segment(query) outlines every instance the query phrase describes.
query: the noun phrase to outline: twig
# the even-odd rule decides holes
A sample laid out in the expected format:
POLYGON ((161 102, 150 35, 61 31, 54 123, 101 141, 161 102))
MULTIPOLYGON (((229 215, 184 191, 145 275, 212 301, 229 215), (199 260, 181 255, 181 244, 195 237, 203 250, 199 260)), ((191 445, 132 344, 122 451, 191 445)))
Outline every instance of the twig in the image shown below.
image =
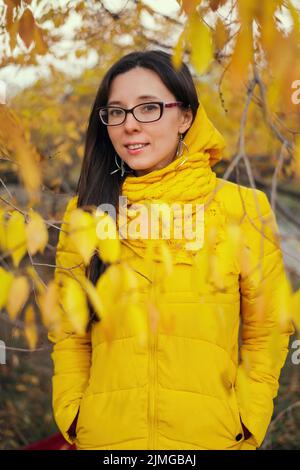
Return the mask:
POLYGON ((290 214, 285 207, 283 207, 281 203, 277 201, 277 209, 287 220, 291 222, 296 226, 299 228, 300 228, 300 221, 295 218, 292 214, 290 214))
MULTIPOLYGON (((25 218, 26 220, 28 217, 28 212, 24 211, 23 211, 9 201, 8 201, 4 198, 1 196, 0 195, 0 199, 6 204, 12 207, 17 211, 21 213, 25 218)), ((67 233, 67 231, 59 227, 44 219, 45 224, 46 224, 52 227, 58 229, 56 230, 62 231, 67 233)))
POLYGON ((11 193, 4 182, 0 176, 0 181, 3 186, 7 192, 10 198, 14 198, 13 197, 11 193))
POLYGON ((227 168, 222 178, 223 181, 221 183, 213 192, 205 205, 205 206, 209 205, 214 198, 216 193, 220 190, 227 181, 230 175, 239 162, 245 155, 245 132, 244 132, 249 108, 254 91, 256 84, 256 80, 252 79, 249 84, 247 93, 247 97, 240 123, 240 128, 237 146, 237 153, 227 168))
POLYGON ((265 86, 261 79, 256 67, 254 66, 253 71, 254 69, 254 76, 257 84, 258 84, 262 101, 262 108, 263 114, 267 123, 279 141, 284 145, 290 150, 294 149, 293 148, 293 144, 285 139, 285 138, 271 119, 267 104, 266 93, 265 86))
POLYGON ((280 153, 276 167, 272 178, 271 193, 271 206, 273 211, 275 211, 276 207, 276 196, 277 182, 277 178, 282 167, 284 158, 284 151, 287 146, 288 141, 284 140, 281 147, 280 153))
POLYGON ((42 348, 30 349, 24 348, 20 348, 10 347, 5 345, 5 350, 10 350, 20 352, 31 352, 29 353, 36 352, 47 351, 51 349, 52 348, 51 346, 42 348))
POLYGON ((276 417, 271 423, 268 430, 269 431, 273 432, 272 431, 276 424, 282 417, 286 413, 293 409, 298 407, 299 405, 300 407, 300 400, 298 400, 290 405, 279 413, 276 417))

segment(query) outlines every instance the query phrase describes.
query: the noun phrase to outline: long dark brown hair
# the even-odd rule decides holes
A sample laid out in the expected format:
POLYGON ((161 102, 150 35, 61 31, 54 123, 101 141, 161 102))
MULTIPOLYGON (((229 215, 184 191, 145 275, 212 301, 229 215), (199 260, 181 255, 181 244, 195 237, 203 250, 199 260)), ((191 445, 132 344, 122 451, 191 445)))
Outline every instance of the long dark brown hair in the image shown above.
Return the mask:
MULTIPOLYGON (((184 62, 178 71, 173 67, 171 55, 160 50, 149 50, 129 53, 112 65, 102 79, 91 111, 86 135, 84 156, 81 171, 76 190, 78 197, 78 207, 89 206, 98 206, 102 204, 110 204, 114 206, 117 214, 119 198, 121 194, 122 186, 128 172, 121 176, 121 172, 117 172, 111 175, 110 172, 116 169, 115 160, 115 151, 108 134, 106 126, 101 122, 98 112, 98 107, 107 105, 112 80, 118 75, 126 72, 136 67, 142 67, 154 71, 177 100, 183 102, 183 108, 191 108, 194 120, 199 105, 197 93, 191 74, 184 62)), ((94 285, 105 271, 107 266, 99 257, 95 252, 85 273, 94 285)), ((99 318, 89 303, 90 319, 87 330, 93 321, 99 321, 99 318)), ((124 162, 125 170, 130 171, 130 167, 124 162)))

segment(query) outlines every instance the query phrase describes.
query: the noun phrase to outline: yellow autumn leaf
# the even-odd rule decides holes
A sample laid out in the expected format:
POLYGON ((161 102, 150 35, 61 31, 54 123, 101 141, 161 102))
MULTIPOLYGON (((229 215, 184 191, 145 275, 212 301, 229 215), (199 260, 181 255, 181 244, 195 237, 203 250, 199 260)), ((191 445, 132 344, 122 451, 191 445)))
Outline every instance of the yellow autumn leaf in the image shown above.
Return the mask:
POLYGON ((45 286, 42 280, 35 269, 32 265, 26 267, 26 270, 31 279, 33 280, 35 288, 39 294, 43 294, 45 290, 45 286))
POLYGON ((35 25, 34 32, 34 39, 35 43, 36 51, 38 54, 43 55, 48 51, 48 45, 44 37, 43 33, 43 29, 35 25))
POLYGON ((82 257, 85 265, 88 265, 91 257, 97 245, 97 236, 95 222, 93 216, 79 208, 77 208, 71 212, 70 216, 69 227, 69 235, 71 239, 74 243, 78 252, 82 257))
POLYGON ((186 14, 190 14, 195 11, 196 7, 200 4, 201 0, 179 0, 180 5, 182 9, 186 14))
POLYGON ((48 232, 43 218, 37 213, 30 208, 29 215, 29 221, 26 225, 27 245, 28 251, 32 256, 38 251, 42 254, 48 242, 48 232))
POLYGON ((96 288, 102 304, 102 315, 106 316, 113 311, 122 292, 122 284, 123 280, 122 271, 120 265, 110 265, 102 275, 101 275, 96 284, 96 288))
POLYGON ((97 209, 95 215, 96 225, 96 231, 98 239, 98 245, 99 255, 102 260, 106 263, 114 263, 120 260, 121 252, 121 246, 118 234, 116 223, 110 215, 105 213, 101 210, 97 209))
POLYGON ((7 30, 8 28, 9 30, 13 22, 14 16, 14 6, 15 6, 13 1, 7 1, 6 4, 6 13, 5 18, 7 30))
POLYGON ((7 31, 9 34, 9 43, 11 51, 12 52, 16 46, 17 42, 17 38, 19 26, 19 22, 18 21, 14 21, 11 25, 7 25, 7 31))
MULTIPOLYGON (((274 54, 274 47, 277 43, 276 38, 276 32, 277 34, 276 26, 276 22, 274 21, 276 14, 276 9, 278 5, 277 1, 266 2, 262 5, 261 0, 256 0, 256 4, 254 7, 256 15, 255 16, 255 20, 258 25, 260 31, 261 41, 263 48, 267 55, 274 54)), ((291 8, 289 8, 290 12, 291 14, 291 8)))
POLYGON ((60 312, 59 305, 59 298, 57 285, 54 281, 50 281, 47 287, 38 297, 38 302, 41 313, 43 323, 47 329, 53 331, 58 332, 60 328, 61 322, 60 312))
POLYGON ((189 20, 186 33, 187 35, 187 41, 191 49, 191 61, 196 70, 200 73, 204 73, 205 72, 213 57, 213 53, 212 40, 211 33, 209 29, 204 23, 196 12, 189 16, 189 20))
POLYGON ((145 309, 139 304, 133 303, 129 303, 127 309, 131 324, 132 324, 133 332, 136 336, 138 344, 142 347, 146 347, 148 339, 148 328, 147 317, 145 309))
POLYGON ((241 27, 239 32, 237 38, 233 53, 231 59, 230 72, 231 70, 231 78, 235 86, 242 85, 243 80, 247 79, 249 71, 249 66, 253 60, 253 33, 251 24, 248 24, 241 27))
POLYGON ((10 218, 7 223, 7 228, 6 232, 7 240, 7 248, 11 253, 12 258, 14 266, 18 267, 21 260, 27 252, 26 242, 27 242, 24 217, 21 213, 17 211, 13 211, 10 218))
POLYGON ((180 69, 182 62, 183 55, 185 46, 185 31, 183 31, 180 35, 176 44, 175 45, 173 49, 172 56, 172 63, 174 67, 176 70, 180 69))
POLYGON ((29 48, 34 39, 34 35, 35 21, 34 17, 30 9, 26 8, 23 13, 19 21, 19 31, 18 31, 20 36, 27 48, 29 48))
POLYGON ((16 318, 20 312, 28 298, 30 292, 30 288, 28 280, 26 276, 20 276, 13 279, 8 295, 6 307, 9 315, 12 320, 16 318))
POLYGON ((86 296, 82 288, 78 282, 74 279, 69 277, 65 277, 64 282, 62 293, 62 303, 65 311, 67 315, 69 321, 79 335, 83 335, 85 331, 89 318, 89 313, 87 301, 86 296))
POLYGON ((85 291, 93 308, 94 308, 99 318, 103 318, 104 308, 99 293, 93 283, 88 279, 84 277, 81 281, 83 288, 85 291))
POLYGON ((16 161, 18 165, 18 175, 24 184, 30 198, 30 202, 37 202, 39 199, 39 191, 42 179, 40 163, 41 158, 36 149, 27 138, 20 119, 14 111, 3 104, 0 108, 0 145, 7 149, 12 156, 16 161))
MULTIPOLYGON (((119 296, 123 295, 123 299, 126 304, 134 304, 138 302, 139 296, 139 287, 138 276, 135 270, 134 270, 126 263, 122 263, 120 266, 120 278, 121 282, 119 288, 118 286, 119 292, 119 296)), ((117 292, 116 293, 118 296, 117 292)))
POLYGON ((0 267, 0 287, 1 285, 0 292, 0 309, 1 309, 6 305, 8 296, 9 290, 13 281, 14 277, 12 273, 5 270, 4 268, 0 267))
POLYGON ((123 291, 133 294, 137 291, 138 287, 138 283, 136 273, 126 263, 123 263, 120 267, 121 271, 122 281, 122 285, 123 291))
POLYGON ((227 0, 209 0, 209 5, 212 11, 214 12, 218 10, 218 8, 219 8, 225 4, 226 4, 227 0))
POLYGON ((24 330, 25 336, 28 342, 30 349, 34 349, 36 347, 38 336, 37 327, 35 321, 35 314, 33 306, 29 304, 25 311, 24 318, 25 325, 24 330))
POLYGON ((224 22, 219 18, 218 18, 216 23, 213 37, 216 49, 218 50, 222 50, 229 38, 229 31, 224 24, 224 22))

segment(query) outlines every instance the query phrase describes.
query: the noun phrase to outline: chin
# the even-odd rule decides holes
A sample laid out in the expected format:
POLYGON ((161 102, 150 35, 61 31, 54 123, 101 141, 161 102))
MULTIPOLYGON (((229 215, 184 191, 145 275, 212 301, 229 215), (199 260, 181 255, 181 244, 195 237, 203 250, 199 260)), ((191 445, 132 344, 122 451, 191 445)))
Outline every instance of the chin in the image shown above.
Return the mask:
POLYGON ((128 162, 126 160, 127 165, 132 169, 135 170, 146 171, 150 171, 155 166, 157 166, 157 162, 153 162, 145 163, 145 160, 142 161, 137 159, 135 160, 134 161, 133 159, 128 162))

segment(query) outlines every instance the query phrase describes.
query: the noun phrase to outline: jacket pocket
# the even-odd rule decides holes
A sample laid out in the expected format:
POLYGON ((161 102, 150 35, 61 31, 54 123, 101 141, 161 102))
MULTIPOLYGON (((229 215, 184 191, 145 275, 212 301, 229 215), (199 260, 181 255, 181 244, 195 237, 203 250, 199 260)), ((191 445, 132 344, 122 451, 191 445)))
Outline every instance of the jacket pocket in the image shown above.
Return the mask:
POLYGON ((78 425, 79 417, 81 409, 81 406, 79 406, 78 411, 76 416, 77 418, 75 429, 75 438, 77 437, 78 431, 78 425))
POLYGON ((90 396, 86 394, 87 388, 84 392, 82 397, 80 401, 77 413, 77 420, 75 430, 75 439, 79 438, 78 437, 78 434, 80 430, 82 418, 83 404, 84 399, 85 401, 86 396, 90 396))
POLYGON ((242 426, 241 419, 240 411, 238 405, 236 394, 234 387, 232 385, 228 399, 228 406, 230 410, 234 423, 234 435, 235 437, 242 434, 242 439, 244 439, 244 434, 242 426))
POLYGON ((252 435, 245 437, 245 432, 243 426, 244 425, 248 430, 251 434, 251 430, 247 428, 247 427, 244 422, 243 424, 242 418, 238 404, 235 387, 233 386, 231 391, 231 395, 233 406, 233 412, 238 426, 237 430, 239 435, 241 433, 243 437, 241 438, 245 441, 251 437, 252 435))

